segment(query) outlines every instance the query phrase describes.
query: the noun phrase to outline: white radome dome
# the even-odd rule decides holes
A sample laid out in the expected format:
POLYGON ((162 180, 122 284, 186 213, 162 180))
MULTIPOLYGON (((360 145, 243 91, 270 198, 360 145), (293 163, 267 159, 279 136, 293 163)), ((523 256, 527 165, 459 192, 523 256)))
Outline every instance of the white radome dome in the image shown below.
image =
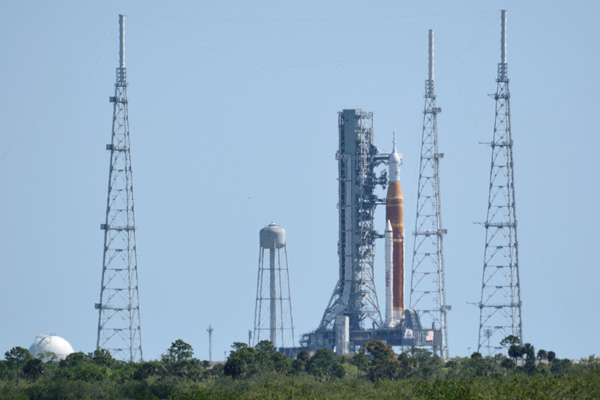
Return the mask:
POLYGON ((74 352, 73 348, 66 340, 58 336, 45 334, 47 335, 38 335, 29 349, 30 353, 35 357, 40 358, 40 356, 46 359, 48 359, 47 353, 53 353, 58 359, 63 360, 70 354, 74 352))

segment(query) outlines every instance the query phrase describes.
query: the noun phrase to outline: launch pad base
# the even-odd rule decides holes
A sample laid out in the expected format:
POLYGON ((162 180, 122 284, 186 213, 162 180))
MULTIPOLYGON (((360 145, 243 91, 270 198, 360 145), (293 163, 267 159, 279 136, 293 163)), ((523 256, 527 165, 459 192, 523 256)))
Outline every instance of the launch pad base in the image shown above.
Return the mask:
POLYGON ((390 346, 408 349, 414 347, 431 347, 433 353, 437 353, 442 343, 442 333, 440 329, 422 329, 417 312, 413 310, 405 310, 404 317, 396 327, 390 328, 381 328, 350 330, 346 332, 340 332, 340 329, 319 329, 302 335, 300 342, 302 349, 309 351, 325 348, 333 351, 337 354, 354 354, 366 343, 372 340, 379 340, 390 346), (344 337, 349 338, 344 344, 344 337))

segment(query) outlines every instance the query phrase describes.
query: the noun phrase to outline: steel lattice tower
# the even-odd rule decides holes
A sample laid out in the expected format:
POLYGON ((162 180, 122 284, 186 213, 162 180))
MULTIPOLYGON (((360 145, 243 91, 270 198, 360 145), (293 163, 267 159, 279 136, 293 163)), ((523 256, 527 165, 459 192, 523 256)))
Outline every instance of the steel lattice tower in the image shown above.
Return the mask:
POLYGON ((485 347, 488 349, 488 354, 500 349, 499 342, 508 335, 513 335, 523 340, 522 331, 518 254, 517 225, 515 210, 515 198, 511 128, 510 121, 510 100, 509 81, 507 71, 506 22, 506 10, 501 11, 501 61, 498 66, 497 90, 495 96, 495 119, 493 140, 490 144, 492 150, 487 218, 484 225, 486 230, 481 298, 479 305, 480 313, 478 351, 485 347))
POLYGON ((449 359, 446 314, 450 307, 446 305, 445 293, 443 249, 443 237, 447 231, 442 228, 442 223, 439 180, 439 161, 444 155, 438 152, 437 115, 442 110, 436 106, 436 97, 434 83, 434 43, 433 30, 429 30, 429 60, 428 79, 425 83, 425 99, 421 149, 420 168, 417 198, 417 209, 414 235, 415 237, 411 273, 410 307, 419 313, 422 326, 426 329, 433 325, 440 330, 442 336, 440 348, 434 350, 444 359, 449 359))
POLYGON ((109 98, 113 105, 112 140, 105 148, 110 151, 111 157, 109 172, 106 217, 105 223, 100 226, 104 231, 104 251, 100 302, 95 305, 99 311, 97 349, 108 349, 114 357, 138 362, 142 356, 136 241, 135 230, 134 203, 128 113, 127 86, 124 50, 124 15, 120 15, 120 65, 116 70, 115 95, 109 98))

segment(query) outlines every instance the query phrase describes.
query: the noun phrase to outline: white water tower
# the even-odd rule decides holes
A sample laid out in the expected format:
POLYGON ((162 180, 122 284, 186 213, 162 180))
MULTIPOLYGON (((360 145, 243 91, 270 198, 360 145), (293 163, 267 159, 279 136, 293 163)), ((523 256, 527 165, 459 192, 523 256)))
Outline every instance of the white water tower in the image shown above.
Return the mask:
POLYGON ((262 340, 270 340, 274 347, 295 347, 295 343, 291 301, 285 229, 273 223, 260 230, 260 243, 256 301, 253 341, 254 346, 262 340), (265 265, 265 250, 269 251, 269 262, 265 265), (268 338, 265 331, 269 332, 268 338))

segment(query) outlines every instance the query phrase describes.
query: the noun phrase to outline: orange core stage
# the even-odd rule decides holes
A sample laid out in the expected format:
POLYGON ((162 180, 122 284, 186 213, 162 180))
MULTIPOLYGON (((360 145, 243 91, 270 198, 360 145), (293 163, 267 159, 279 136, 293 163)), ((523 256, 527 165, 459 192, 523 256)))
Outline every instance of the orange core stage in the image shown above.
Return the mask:
POLYGON ((393 309, 395 315, 402 315, 404 308, 404 235, 403 212, 403 197, 400 184, 399 182, 389 182, 388 192, 386 198, 386 219, 390 221, 392 227, 393 237, 393 258, 392 281, 393 309))

